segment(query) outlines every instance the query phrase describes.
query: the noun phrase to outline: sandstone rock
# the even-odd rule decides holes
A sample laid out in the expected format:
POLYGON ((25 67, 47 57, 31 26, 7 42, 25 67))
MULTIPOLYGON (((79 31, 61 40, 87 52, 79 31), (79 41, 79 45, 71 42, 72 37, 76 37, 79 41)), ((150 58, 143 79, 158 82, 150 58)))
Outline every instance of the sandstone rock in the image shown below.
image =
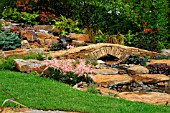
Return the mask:
POLYGON ((21 72, 25 72, 29 73, 34 71, 38 71, 36 72, 40 73, 44 70, 46 66, 46 62, 44 61, 40 61, 32 59, 27 60, 19 59, 14 59, 15 65, 17 69, 21 72))
POLYGON ((123 69, 118 69, 118 74, 127 74, 127 70, 123 69))
POLYGON ((68 37, 73 40, 77 40, 76 33, 69 33, 68 37))
POLYGON ((137 65, 133 66, 132 65, 129 69, 128 67, 128 72, 130 75, 141 74, 148 74, 149 72, 149 70, 145 67, 137 65))
POLYGON ((48 34, 48 32, 49 31, 45 30, 40 29, 39 32, 41 33, 48 34))
MULTIPOLYGON (((158 81, 157 86, 164 87, 169 87, 170 89, 170 81, 168 82, 169 81, 165 82, 159 82, 158 81)), ((169 91, 170 91, 170 90, 169 89, 169 91)))
POLYGON ((45 39, 44 42, 45 45, 49 45, 47 46, 50 47, 52 46, 50 45, 57 44, 60 42, 56 39, 58 38, 53 38, 55 39, 45 39))
POLYGON ((72 40, 72 41, 71 45, 78 46, 84 46, 86 43, 84 41, 72 40))
POLYGON ((82 34, 70 33, 69 35, 70 39, 75 40, 87 42, 90 42, 90 39, 88 34, 82 34))
POLYGON ((21 43, 21 48, 24 49, 29 49, 30 47, 30 45, 28 41, 26 40, 22 40, 21 43))
POLYGON ((44 48, 37 48, 23 49, 18 48, 14 50, 4 51, 0 51, 0 57, 11 57, 15 55, 16 56, 20 57, 21 56, 25 56, 29 54, 31 53, 29 52, 36 53, 44 53, 44 48))
POLYGON ((144 83, 156 83, 160 82, 169 81, 170 79, 170 77, 167 76, 163 74, 137 74, 131 77, 135 80, 133 81, 136 81, 137 83, 141 81, 144 83))
POLYGON ((93 81, 99 85, 104 86, 102 87, 107 87, 107 85, 111 86, 112 85, 124 84, 131 83, 133 80, 131 77, 126 74, 122 75, 103 75, 97 74, 99 75, 95 75, 93 80, 95 80, 93 81))
POLYGON ((97 90, 99 90, 102 96, 112 96, 113 95, 114 96, 118 94, 119 92, 112 90, 111 90, 107 88, 97 88, 97 90))
POLYGON ((45 45, 44 39, 38 38, 37 37, 37 42, 41 45, 45 45))
POLYGON ((35 53, 39 53, 43 54, 44 52, 44 48, 32 48, 28 51, 35 53))
POLYGON ((155 92, 144 92, 146 93, 142 92, 121 92, 123 93, 119 93, 118 92, 117 97, 123 98, 127 100, 142 102, 150 104, 157 104, 170 105, 170 94, 155 92))
POLYGON ((4 109, 0 108, 0 112, 3 113, 27 113, 25 112, 29 113, 27 111, 31 109, 29 108, 15 108, 6 107, 2 108, 4 109))
POLYGON ((12 32, 15 32, 19 30, 20 29, 16 26, 10 26, 9 30, 12 32))
POLYGON ((51 46, 52 44, 52 40, 50 39, 44 39, 44 44, 47 45, 51 46))
POLYGON ((46 30, 52 32, 53 30, 53 26, 51 25, 34 25, 34 29, 41 29, 46 30))
POLYGON ((161 52, 161 54, 166 56, 170 56, 170 49, 163 49, 161 52))
POLYGON ((54 35, 50 34, 42 33, 38 32, 37 34, 36 32, 37 38, 44 39, 54 39, 55 38, 54 35))
POLYGON ((58 39, 60 37, 55 37, 55 36, 51 34, 41 33, 37 33, 37 38, 38 36, 37 41, 40 45, 47 45, 49 47, 53 44, 57 44, 59 42, 58 39))
POLYGON ((123 69, 127 69, 131 67, 135 66, 135 64, 119 64, 119 68, 123 69))
POLYGON ((34 32, 27 30, 21 30, 20 32, 20 36, 22 39, 26 39, 31 42, 35 41, 35 39, 33 38, 35 38, 33 34, 34 34, 34 32))
POLYGON ((118 69, 114 68, 110 68, 106 69, 93 69, 93 73, 96 74, 109 75, 118 74, 118 69))
POLYGON ((6 51, 1 51, 0 53, 0 57, 11 57, 15 55, 16 56, 24 56, 28 54, 28 52, 24 50, 27 50, 25 49, 20 49, 16 48, 18 49, 6 51))
POLYGON ((74 85, 73 88, 75 88, 75 89, 87 87, 87 83, 86 82, 82 82, 81 80, 81 82, 74 85))
POLYGON ((106 69, 106 65, 104 64, 98 64, 94 66, 93 65, 94 69, 106 69))
POLYGON ((167 63, 165 64, 170 65, 170 60, 166 60, 165 59, 161 60, 152 60, 149 62, 147 62, 147 65, 151 64, 160 63, 167 63))
POLYGON ((101 60, 97 60, 97 66, 96 64, 95 69, 101 69, 106 67, 105 62, 101 60))

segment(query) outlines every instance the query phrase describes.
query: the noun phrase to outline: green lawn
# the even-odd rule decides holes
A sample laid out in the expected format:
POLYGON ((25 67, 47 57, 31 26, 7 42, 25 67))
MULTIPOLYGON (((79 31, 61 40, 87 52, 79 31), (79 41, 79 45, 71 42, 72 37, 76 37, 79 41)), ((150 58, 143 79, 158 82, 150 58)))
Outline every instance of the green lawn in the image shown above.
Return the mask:
MULTIPOLYGON (((53 110, 57 110, 76 111, 94 113, 170 113, 170 106, 161 106, 151 105, 137 102, 125 101, 127 100, 99 96, 80 91, 74 89, 69 86, 50 79, 45 78, 41 78, 37 76, 32 76, 27 74, 16 72, 6 71, 2 71, 1 69, 0 74, 0 89, 6 90, 6 91, 15 96, 20 98, 19 101, 23 104, 31 108, 49 110, 47 109, 53 110)), ((0 92, 0 105, 5 99, 10 98, 10 96, 1 91, 0 92)), ((5 104, 9 106, 12 104, 10 103, 5 104)))

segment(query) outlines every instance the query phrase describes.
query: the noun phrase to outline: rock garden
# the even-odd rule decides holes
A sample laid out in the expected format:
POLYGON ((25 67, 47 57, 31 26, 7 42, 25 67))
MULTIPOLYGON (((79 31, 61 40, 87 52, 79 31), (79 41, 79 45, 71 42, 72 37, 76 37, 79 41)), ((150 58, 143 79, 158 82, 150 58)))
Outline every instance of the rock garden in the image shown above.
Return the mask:
MULTIPOLYGON (((98 23, 91 21, 87 18, 88 22, 85 20, 88 15, 82 14, 83 19, 70 14, 70 18, 68 18, 67 12, 57 12, 55 13, 47 8, 54 8, 53 5, 44 6, 41 11, 33 6, 44 2, 39 0, 23 2, 22 0, 16 0, 17 6, 14 8, 5 8, 1 14, 0 25, 0 65, 1 72, 0 78, 2 82, 0 84, 0 101, 2 104, 0 108, 0 112, 4 113, 7 112, 19 111, 28 113, 39 112, 59 112, 72 111, 83 112, 102 113, 102 110, 97 109, 89 110, 94 108, 75 108, 72 104, 67 106, 61 103, 61 106, 57 107, 53 104, 49 108, 42 104, 33 105, 29 104, 33 101, 28 93, 27 101, 32 101, 27 105, 22 101, 15 97, 17 92, 23 92, 18 89, 15 91, 3 81, 13 81, 13 85, 18 84, 14 77, 15 73, 21 74, 21 79, 24 73, 26 75, 22 78, 28 82, 24 82, 23 86, 28 85, 28 91, 34 92, 34 90, 29 90, 29 86, 34 88, 34 84, 42 84, 48 96, 48 88, 43 83, 45 79, 50 82, 47 84, 54 84, 51 90, 55 90, 55 87, 60 89, 66 89, 64 85, 68 86, 70 89, 63 91, 61 90, 60 99, 65 92, 73 91, 79 91, 78 94, 82 103, 86 106, 80 98, 93 101, 93 99, 100 97, 108 98, 110 103, 113 99, 120 99, 136 102, 146 103, 146 106, 158 105, 166 108, 161 108, 168 113, 170 102, 170 50, 168 32, 169 28, 164 24, 169 21, 158 21, 162 19, 167 15, 161 15, 157 17, 157 21, 153 20, 143 21, 139 21, 134 15, 138 15, 134 13, 131 14, 136 18, 134 19, 126 13, 121 12, 121 10, 115 13, 119 19, 118 22, 124 21, 127 24, 134 22, 132 26, 127 26, 127 29, 119 28, 121 23, 117 24, 118 28, 110 24, 108 19, 102 20, 109 23, 105 23, 106 28, 104 27, 102 21, 99 25, 101 17, 106 14, 100 12, 98 17, 88 17, 99 22, 98 23), (85 98, 80 93, 86 93, 93 97, 89 97, 85 98), (34 78, 29 78, 28 76, 38 77, 36 80, 29 83, 34 78), (37 10, 41 12, 38 13, 30 13, 31 10, 37 10), (129 20, 122 20, 121 16, 129 18, 129 20), (157 23, 156 25, 152 25, 149 21, 157 23), (15 107, 15 109, 11 110, 10 106, 15 107), (61 85, 61 88, 54 83, 61 85), (9 73, 9 79, 7 75, 4 74, 9 73), (9 108, 4 109, 5 105, 9 108), (16 110, 17 105, 20 109, 16 110), (53 111, 55 110, 62 110, 60 111, 53 111), (30 110, 31 108, 36 110, 30 110), (43 109, 44 111, 38 109, 43 109)), ((96 1, 97 5, 92 2, 81 2, 77 0, 76 3, 80 3, 81 8, 85 8, 83 4, 89 5, 89 10, 94 6, 99 9, 93 9, 96 11, 100 11, 101 9, 100 5, 110 8, 113 6, 104 2, 102 3, 96 1)), ((121 2, 110 3, 114 5, 117 4, 124 8, 131 8, 137 13, 138 10, 131 6, 132 4, 121 1, 121 2), (125 4, 130 7, 124 7, 121 5, 125 4)), ((111 18, 113 12, 110 9, 107 13, 109 19, 114 22, 114 18, 111 18)), ((70 2, 67 9, 71 8, 74 3, 70 2)), ((73 95, 68 95, 73 99, 77 97, 73 95)), ((146 16, 142 17, 138 16, 143 19, 150 18, 146 16)), ((149 6, 147 6, 146 10, 151 10, 149 6)), ((51 97, 44 97, 41 99, 45 98, 52 99, 51 97)), ((157 4, 159 7, 160 1, 158 0, 157 4)), ((130 108, 131 112, 137 112, 130 108)), ((73 14, 76 9, 72 8, 73 14)), ((168 4, 166 0, 162 3, 168 4)), ((64 2, 59 1, 60 5, 64 2)), ((67 103, 67 98, 66 100, 62 102, 67 103)), ((49 3, 47 0, 43 3, 49 3)), ((76 107, 76 101, 73 101, 76 107)), ((109 9, 103 8, 104 11, 109 9)), ((109 113, 109 109, 105 112, 109 113)), ((122 112, 118 110, 117 113, 122 112)), ((158 9, 156 11, 160 13, 158 9)), ((149 14, 153 16, 155 14, 149 14)), ((38 86, 41 90, 41 86, 38 86)), ((144 113, 144 111, 138 111, 144 113)))

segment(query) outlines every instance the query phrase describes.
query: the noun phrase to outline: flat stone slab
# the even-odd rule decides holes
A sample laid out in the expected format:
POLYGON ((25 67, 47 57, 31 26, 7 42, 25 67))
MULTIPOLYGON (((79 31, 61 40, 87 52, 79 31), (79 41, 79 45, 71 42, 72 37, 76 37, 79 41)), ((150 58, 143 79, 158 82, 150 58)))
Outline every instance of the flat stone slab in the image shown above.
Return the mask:
POLYGON ((106 69, 93 69, 93 73, 96 74, 109 75, 118 74, 118 69, 114 68, 110 68, 106 69))
POLYGON ((142 81, 144 83, 156 83, 161 82, 170 81, 170 77, 163 74, 137 74, 131 77, 135 80, 133 81, 140 82, 142 81))
POLYGON ((165 64, 170 65, 170 60, 152 60, 149 62, 147 62, 147 65, 157 63, 167 63, 165 64))
POLYGON ((36 53, 44 53, 44 48, 35 48, 33 49, 18 49, 6 51, 2 51, 1 49, 0 54, 0 59, 2 57, 6 57, 19 56, 25 56, 29 54, 31 53, 29 52, 36 53))
POLYGON ((150 104, 154 104, 158 105, 159 104, 166 105, 170 105, 170 94, 165 93, 153 92, 121 92, 123 93, 118 93, 117 96, 118 97, 128 100, 142 102, 150 104))
POLYGON ((99 85, 106 87, 108 86, 106 85, 113 85, 124 84, 131 83, 133 80, 131 77, 126 74, 120 75, 105 75, 97 74, 99 75, 95 75, 94 78, 94 82, 95 82, 99 85))

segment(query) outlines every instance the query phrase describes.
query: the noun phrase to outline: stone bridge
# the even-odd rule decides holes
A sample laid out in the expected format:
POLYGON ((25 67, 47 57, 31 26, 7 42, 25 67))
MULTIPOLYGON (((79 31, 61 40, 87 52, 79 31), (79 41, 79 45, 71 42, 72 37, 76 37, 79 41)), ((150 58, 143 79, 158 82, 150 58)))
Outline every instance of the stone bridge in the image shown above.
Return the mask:
POLYGON ((159 55, 158 53, 150 51, 137 48, 125 46, 117 44, 103 43, 99 43, 97 44, 93 44, 86 46, 79 47, 71 49, 66 50, 62 50, 50 53, 49 56, 58 58, 59 59, 64 59, 69 58, 73 59, 78 58, 84 58, 91 57, 99 59, 99 58, 104 57, 108 55, 109 55, 113 56, 119 59, 117 63, 118 63, 125 60, 129 55, 133 55, 146 56, 154 56, 159 55))

